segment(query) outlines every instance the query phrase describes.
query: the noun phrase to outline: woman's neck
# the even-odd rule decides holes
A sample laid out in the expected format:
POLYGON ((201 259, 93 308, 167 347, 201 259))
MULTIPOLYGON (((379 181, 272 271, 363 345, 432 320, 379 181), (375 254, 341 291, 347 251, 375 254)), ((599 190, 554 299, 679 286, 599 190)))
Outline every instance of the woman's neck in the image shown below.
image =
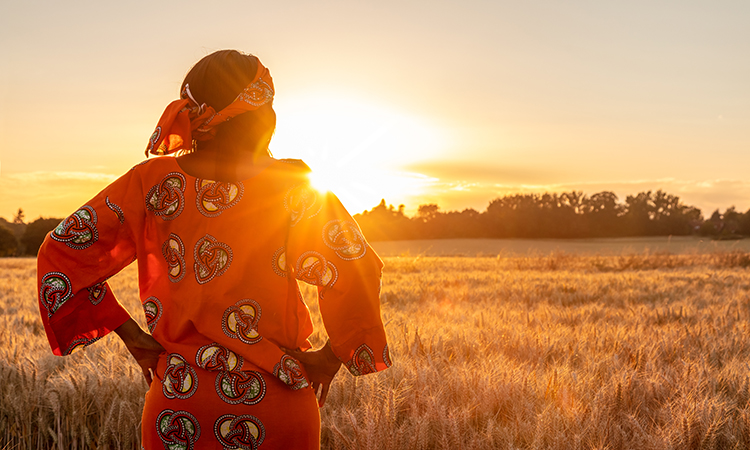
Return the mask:
POLYGON ((176 157, 179 165, 187 174, 198 178, 229 182, 245 180, 254 177, 275 160, 265 152, 240 152, 228 154, 212 150, 201 150, 176 157))

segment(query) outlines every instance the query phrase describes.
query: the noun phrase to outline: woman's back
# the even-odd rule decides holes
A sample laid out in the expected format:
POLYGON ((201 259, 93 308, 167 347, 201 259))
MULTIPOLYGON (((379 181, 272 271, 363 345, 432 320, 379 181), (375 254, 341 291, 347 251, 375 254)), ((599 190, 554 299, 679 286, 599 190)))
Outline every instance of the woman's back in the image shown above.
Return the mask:
POLYGON ((341 362, 356 376, 388 368, 390 360, 379 309, 379 288, 382 263, 364 239, 357 225, 333 194, 317 192, 309 186, 307 165, 296 160, 274 160, 257 152, 272 132, 275 116, 269 102, 273 93, 269 72, 257 61, 253 80, 237 99, 219 112, 196 103, 186 83, 183 98, 170 104, 148 146, 155 153, 198 147, 197 153, 142 162, 110 185, 54 229, 39 251, 38 266, 40 311, 52 349, 57 354, 69 354, 116 330, 143 369, 150 388, 146 396, 142 425, 144 448, 256 448, 264 442, 275 448, 317 448, 320 424, 315 392, 309 386, 322 386, 321 402, 341 362), (151 336, 143 333, 113 295, 106 280, 136 259, 138 264, 140 295, 151 336), (297 286, 298 279, 318 286, 320 308, 330 340, 324 349, 308 353, 312 323, 297 286), (218 132, 206 123, 224 124, 237 113, 234 131, 218 132), (207 142, 201 149, 191 137, 191 129, 207 142), (224 181, 195 177, 210 174, 224 181))

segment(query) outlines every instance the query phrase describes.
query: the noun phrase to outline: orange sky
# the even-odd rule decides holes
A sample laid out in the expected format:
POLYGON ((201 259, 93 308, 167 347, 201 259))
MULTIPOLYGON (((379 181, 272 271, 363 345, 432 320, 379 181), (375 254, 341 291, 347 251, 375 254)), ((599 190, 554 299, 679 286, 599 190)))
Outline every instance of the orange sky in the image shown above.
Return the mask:
POLYGON ((750 209, 750 62, 750 3, 741 1, 611 1, 530 2, 413 0, 368 2, 291 0, 264 4, 236 1, 198 2, 159 2, 29 1, 3 5, 0 24, 0 216, 9 219, 20 206, 28 218, 67 215, 105 185, 142 159, 144 146, 166 104, 176 98, 182 77, 193 63, 215 49, 236 48, 257 54, 271 70, 277 89, 278 130, 271 147, 276 156, 301 158, 326 177, 353 214, 376 205, 381 197, 412 212, 421 203, 438 203, 443 210, 474 208, 482 211, 492 199, 510 192, 582 190, 590 194, 610 189, 622 196, 661 187, 709 214, 714 207, 750 209))

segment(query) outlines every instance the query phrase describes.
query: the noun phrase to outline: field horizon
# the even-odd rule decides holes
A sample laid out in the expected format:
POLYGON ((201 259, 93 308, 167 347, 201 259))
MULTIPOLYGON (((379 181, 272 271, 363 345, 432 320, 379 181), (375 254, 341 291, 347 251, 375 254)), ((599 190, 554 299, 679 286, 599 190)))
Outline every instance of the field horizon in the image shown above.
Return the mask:
POLYGON ((372 247, 383 257, 411 256, 443 256, 496 257, 539 257, 551 254, 563 254, 587 256, 617 256, 662 253, 677 255, 692 254, 701 255, 713 253, 739 251, 750 252, 750 239, 726 240, 713 240, 709 237, 687 236, 658 236, 653 237, 586 238, 582 239, 524 239, 520 238, 504 239, 471 238, 382 241, 371 242, 372 247))

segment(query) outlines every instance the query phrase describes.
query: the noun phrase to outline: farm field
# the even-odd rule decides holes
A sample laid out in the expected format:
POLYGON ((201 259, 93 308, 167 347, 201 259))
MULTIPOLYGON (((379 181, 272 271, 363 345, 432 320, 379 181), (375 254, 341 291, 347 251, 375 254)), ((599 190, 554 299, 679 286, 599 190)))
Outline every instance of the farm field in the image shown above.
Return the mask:
MULTIPOLYGON (((381 301, 395 365, 384 373, 357 378, 340 371, 322 413, 322 448, 329 449, 543 449, 647 449, 750 448, 750 329, 750 255, 741 251, 677 254, 659 252, 602 254, 557 252, 526 254, 513 257, 479 257, 386 256, 381 301)), ((49 351, 36 306, 34 259, 0 259, 0 442, 0 449, 73 448, 139 448, 139 420, 145 381, 116 336, 110 336, 69 357, 54 357, 49 351)), ((145 327, 137 293, 136 269, 133 265, 110 281, 120 300, 145 327)), ((326 340, 311 288, 304 293, 316 320, 315 346, 326 340)))

